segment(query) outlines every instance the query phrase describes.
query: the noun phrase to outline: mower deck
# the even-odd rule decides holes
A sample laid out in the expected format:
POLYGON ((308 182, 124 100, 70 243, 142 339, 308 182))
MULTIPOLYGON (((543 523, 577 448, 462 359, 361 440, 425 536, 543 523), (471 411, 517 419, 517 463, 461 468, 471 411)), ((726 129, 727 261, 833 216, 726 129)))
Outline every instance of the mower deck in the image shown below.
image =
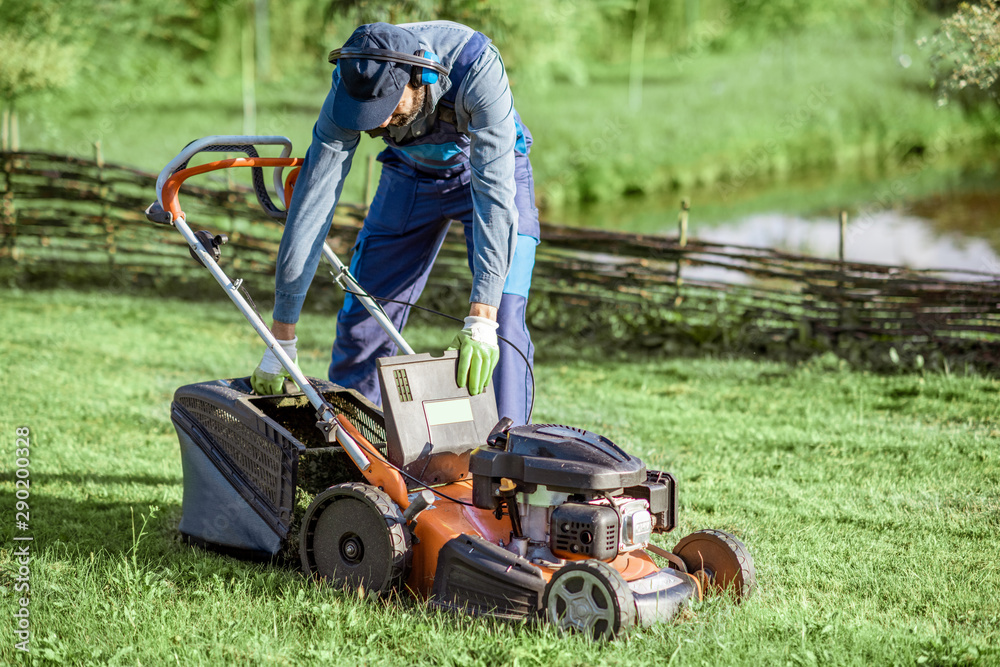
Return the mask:
MULTIPOLYGON (((475 404, 450 388, 441 395, 427 375, 444 375, 441 367, 454 361, 423 356, 414 364, 401 357, 385 365, 386 376, 407 384, 407 391, 384 396, 384 405, 396 412, 402 396, 407 419, 391 418, 355 392, 318 380, 311 380, 324 397, 338 407, 350 435, 375 457, 391 457, 417 473, 439 477, 423 507, 417 500, 423 486, 410 480, 387 488, 372 485, 338 446, 327 444, 313 427, 311 406, 299 395, 260 397, 251 395, 245 379, 220 380, 182 387, 176 392, 172 415, 181 442, 185 487, 181 530, 193 543, 242 557, 274 558, 297 537, 304 571, 343 586, 379 591, 406 589, 440 608, 510 619, 544 618, 564 628, 610 638, 634 627, 670 621, 707 586, 736 588, 740 596, 752 591, 754 575, 750 556, 736 538, 718 531, 700 531, 681 540, 668 567, 660 567, 641 544, 622 552, 615 514, 634 506, 658 510, 651 516, 663 533, 676 522, 676 490, 672 476, 646 470, 640 463, 595 434, 565 427, 545 426, 519 427, 486 436, 479 411, 493 422, 492 396, 475 404), (552 484, 609 483, 628 486, 626 500, 588 501, 552 484), (528 450, 542 437, 547 448, 560 438, 570 437, 569 448, 584 456, 574 462, 528 450), (543 542, 515 535, 512 513, 561 537, 543 542), (297 494, 312 498, 298 535, 292 533, 297 494), (614 536, 616 544, 592 544, 576 554, 568 552, 585 543, 587 531, 614 536), (610 454, 619 471, 601 468, 595 477, 586 468, 610 454), (586 524, 547 526, 560 506, 564 515, 586 524), (540 525, 532 497, 556 504, 544 510, 540 525), (464 432, 473 444, 434 435, 444 425, 446 436, 464 432), (431 405, 432 420, 415 412, 421 404, 431 405), (516 501, 517 486, 532 491, 516 501), (610 529, 591 515, 612 521, 610 529), (401 438, 396 424, 404 424, 407 431, 401 438), (472 418, 464 426, 454 415, 472 418)), ((641 532, 647 510, 641 508, 630 525, 641 532)))

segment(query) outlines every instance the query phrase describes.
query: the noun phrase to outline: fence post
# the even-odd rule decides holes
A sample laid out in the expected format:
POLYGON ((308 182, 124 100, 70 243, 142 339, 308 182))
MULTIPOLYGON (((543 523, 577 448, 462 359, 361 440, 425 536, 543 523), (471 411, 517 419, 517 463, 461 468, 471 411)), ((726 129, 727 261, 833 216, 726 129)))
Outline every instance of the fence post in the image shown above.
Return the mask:
POLYGON ((690 207, 690 202, 688 198, 683 198, 681 202, 681 210, 679 216, 679 247, 686 247, 688 231, 688 219, 690 207))
POLYGON ((675 296, 674 303, 675 307, 680 305, 683 300, 680 291, 683 281, 681 274, 681 269, 683 262, 684 249, 687 243, 688 227, 688 220, 690 208, 690 202, 688 198, 681 199, 681 207, 678 220, 679 229, 678 244, 680 251, 676 265, 675 282, 675 296))
POLYGON ((847 221, 847 212, 842 210, 839 216, 839 250, 838 255, 839 261, 843 264, 845 260, 845 244, 847 221))
POLYGON ((106 232, 105 243, 109 266, 112 270, 115 263, 115 256, 117 251, 115 235, 116 229, 113 218, 109 217, 110 206, 108 200, 110 193, 110 189, 106 182, 104 171, 105 164, 103 154, 101 141, 94 141, 94 159, 97 171, 98 195, 100 199, 100 217, 99 222, 106 232))
POLYGON ((363 205, 366 211, 370 205, 373 197, 372 188, 374 173, 375 155, 369 155, 367 159, 367 168, 364 182, 363 201, 363 205))
POLYGON ((845 325, 845 305, 846 301, 844 297, 845 251, 846 236, 848 216, 846 210, 841 210, 839 216, 839 239, 838 256, 839 264, 838 268, 839 274, 837 283, 838 319, 838 329, 836 338, 839 342, 841 331, 845 325))
POLYGON ((2 227, 2 239, 0 239, 0 257, 9 257, 13 260, 17 261, 16 244, 16 226, 13 185, 12 187, 12 172, 14 168, 14 158, 8 153, 5 158, 3 165, 4 179, 4 189, 2 199, 0 199, 0 227, 2 227))

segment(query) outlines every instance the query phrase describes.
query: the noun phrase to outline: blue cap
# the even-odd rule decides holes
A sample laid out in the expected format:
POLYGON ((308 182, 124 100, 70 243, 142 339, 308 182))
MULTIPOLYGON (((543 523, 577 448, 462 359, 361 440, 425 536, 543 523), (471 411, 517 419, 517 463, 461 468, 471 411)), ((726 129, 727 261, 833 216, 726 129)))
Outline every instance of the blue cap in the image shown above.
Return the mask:
MULTIPOLYGON (((334 97, 333 120, 344 129, 367 131, 378 127, 390 117, 401 100, 405 87, 411 81, 411 66, 403 63, 380 61, 354 57, 345 57, 338 60, 341 82, 334 97)), ((413 34, 402 28, 386 23, 373 23, 359 26, 345 43, 343 48, 388 50, 412 55, 420 49, 419 41, 413 34)))

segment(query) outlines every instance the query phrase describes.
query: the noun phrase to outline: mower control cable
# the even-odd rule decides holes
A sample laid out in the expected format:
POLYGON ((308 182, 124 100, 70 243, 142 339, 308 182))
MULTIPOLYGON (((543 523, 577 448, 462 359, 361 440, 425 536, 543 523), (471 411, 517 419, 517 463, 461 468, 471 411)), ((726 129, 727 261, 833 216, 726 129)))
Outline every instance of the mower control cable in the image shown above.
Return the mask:
POLYGON ((386 464, 419 486, 430 491, 435 494, 455 503, 473 508, 474 504, 447 495, 432 487, 427 483, 420 479, 406 472, 401 468, 371 450, 363 443, 356 440, 356 444, 371 457, 375 459, 383 459, 386 464))
MULTIPOLYGON (((414 308, 455 321, 455 322, 464 323, 463 319, 426 307, 404 301, 375 296, 369 293, 362 288, 363 292, 355 292, 344 288, 345 293, 356 296, 365 296, 376 302, 380 302, 393 303, 414 308)), ((505 343, 515 351, 524 361, 530 377, 531 385, 531 394, 528 413, 527 422, 530 423, 533 411, 535 382, 533 371, 525 353, 505 337, 497 335, 497 338, 505 343)), ((388 315, 380 305, 380 309, 388 319, 388 315)), ((336 275, 333 279, 337 280, 336 275)))
MULTIPOLYGON (((454 498, 434 489, 424 481, 408 473, 399 467, 386 460, 387 464, 402 475, 421 487, 429 490, 433 493, 455 503, 471 507, 473 504, 454 498)), ((349 290, 343 285, 345 293, 360 296, 367 296, 373 300, 388 320, 388 315, 377 301, 386 301, 414 307, 451 319, 462 322, 460 319, 428 308, 394 300, 378 298, 366 293, 362 294, 349 290)), ((245 287, 242 279, 238 279, 233 287, 244 295, 255 313, 262 322, 263 320, 259 310, 245 287)), ((497 336, 518 352, 525 361, 530 374, 531 369, 524 354, 507 339, 497 336)), ((356 444, 372 458, 381 458, 361 443, 356 444)), ((320 394, 319 390, 306 376, 305 380, 316 393, 320 394)), ((531 376, 533 387, 534 385, 533 372, 531 376)), ((533 391, 532 393, 532 408, 533 404, 533 391)))

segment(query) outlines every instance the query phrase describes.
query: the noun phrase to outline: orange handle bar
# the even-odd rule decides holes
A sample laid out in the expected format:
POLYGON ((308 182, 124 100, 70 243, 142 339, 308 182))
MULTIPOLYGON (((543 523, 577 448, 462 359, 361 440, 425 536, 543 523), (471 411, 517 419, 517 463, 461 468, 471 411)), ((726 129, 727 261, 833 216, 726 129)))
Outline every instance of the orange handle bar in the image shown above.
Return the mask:
MULTIPOLYGON (((178 197, 180 187, 187 178, 212 171, 234 167, 300 167, 304 162, 304 158, 283 158, 241 157, 216 161, 178 171, 169 177, 162 188, 163 209, 172 214, 174 220, 183 216, 178 197)), ((285 200, 290 201, 290 191, 286 191, 285 200)))
POLYGON ((286 177, 284 185, 285 201, 286 209, 291 202, 293 190, 302 167, 295 167, 286 177))
POLYGON ((389 496, 401 509, 405 509, 409 506, 408 493, 405 482, 399 472, 392 468, 388 462, 374 446, 353 426, 343 414, 338 414, 336 418, 341 427, 346 431, 348 435, 361 445, 370 461, 369 468, 361 471, 369 483, 384 490, 389 496))

